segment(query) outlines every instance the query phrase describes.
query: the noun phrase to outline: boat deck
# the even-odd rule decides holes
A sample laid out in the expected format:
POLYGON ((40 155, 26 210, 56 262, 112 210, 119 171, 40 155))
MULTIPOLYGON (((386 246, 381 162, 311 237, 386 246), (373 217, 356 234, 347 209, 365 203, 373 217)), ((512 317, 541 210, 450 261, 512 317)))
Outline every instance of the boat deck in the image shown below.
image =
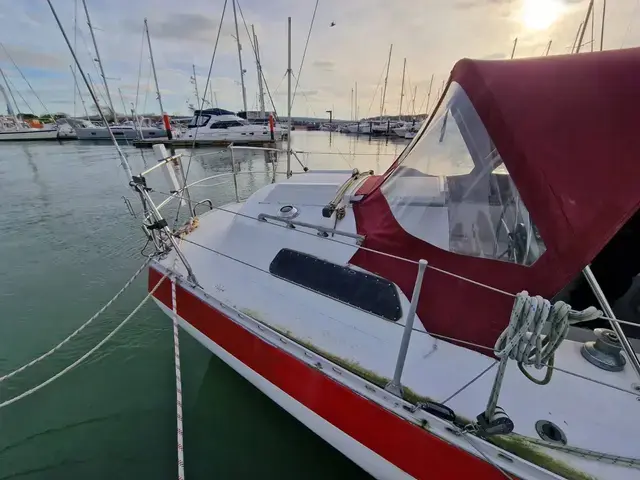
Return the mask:
MULTIPOLYGON (((348 176, 316 173, 297 177, 287 182, 263 188, 245 203, 224 207, 230 211, 213 210, 201 218, 199 227, 187 236, 181 247, 204 291, 214 299, 265 324, 304 345, 378 379, 391 379, 393 373, 410 301, 399 291, 403 317, 396 322, 389 321, 276 277, 270 273, 270 264, 281 249, 288 248, 326 259, 336 264, 346 265, 358 247, 352 239, 342 238, 340 244, 318 236, 314 230, 302 228, 289 229, 252 219, 261 214, 276 215, 283 205, 295 205, 300 213, 296 220, 334 228, 334 219, 322 218, 321 210, 348 176), (304 200, 298 195, 304 183, 306 191, 304 200), (235 210, 251 218, 234 215, 235 210)), ((508 362, 499 402, 514 422, 516 433, 538 439, 535 425, 538 420, 548 420, 562 426, 571 446, 627 457, 640 457, 639 445, 623 440, 634 437, 640 426, 640 417, 627 415, 640 405, 634 395, 609 388, 556 370, 550 383, 541 387, 527 380, 519 370, 516 362, 508 362), (592 435, 596 424, 599 435, 592 435)), ((459 416, 472 419, 484 410, 493 384, 495 369, 475 380, 478 375, 495 361, 492 357, 438 339, 428 334, 417 318, 402 378, 402 384, 417 395, 440 402, 452 397, 447 403, 459 416)), ((603 372, 584 360, 580 353, 580 343, 565 340, 556 353, 555 366, 629 391, 636 380, 631 367, 619 372, 603 372)), ((599 478, 626 479, 636 478, 637 471, 554 451, 553 457, 599 478)), ((355 233, 355 220, 352 212, 348 207, 346 217, 338 223, 338 229, 355 233)), ((175 257, 172 253, 160 263, 166 268, 172 269, 175 257)), ((186 270, 178 263, 176 270, 184 275, 186 270)))

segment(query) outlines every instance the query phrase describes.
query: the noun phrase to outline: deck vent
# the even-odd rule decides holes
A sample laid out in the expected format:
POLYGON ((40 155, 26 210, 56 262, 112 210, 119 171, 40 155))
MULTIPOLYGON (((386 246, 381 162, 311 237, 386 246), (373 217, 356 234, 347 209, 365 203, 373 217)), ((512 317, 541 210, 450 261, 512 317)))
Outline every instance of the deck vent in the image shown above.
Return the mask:
POLYGON ((285 205, 279 209, 279 216, 283 218, 291 219, 297 217, 299 213, 298 209, 295 207, 291 205, 285 205))
POLYGON ((560 445, 567 445, 567 440, 566 436, 562 430, 555 424, 547 420, 538 420, 535 425, 536 430, 540 438, 548 442, 560 445))

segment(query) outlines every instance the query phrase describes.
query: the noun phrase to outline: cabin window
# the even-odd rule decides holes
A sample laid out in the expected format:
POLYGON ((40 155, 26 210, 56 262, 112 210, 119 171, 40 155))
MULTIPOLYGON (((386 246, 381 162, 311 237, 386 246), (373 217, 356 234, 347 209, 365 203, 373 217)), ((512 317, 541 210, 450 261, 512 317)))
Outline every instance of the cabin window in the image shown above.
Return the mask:
POLYGON ((206 125, 210 119, 210 115, 202 115, 198 116, 194 116, 189 123, 187 127, 187 128, 191 128, 202 127, 206 125))
POLYGON ((419 133, 414 142, 399 158, 399 165, 384 183, 382 191, 389 204, 394 217, 407 232, 440 248, 461 254, 526 265, 532 265, 545 251, 544 243, 499 154, 476 111, 462 88, 453 81, 439 110, 435 113, 429 125, 419 133))
POLYGON ((213 129, 225 129, 231 127, 242 126, 243 124, 237 121, 219 121, 221 122, 216 122, 211 125, 210 128, 213 129))
POLYGON ((305 253, 285 248, 279 251, 269 266, 269 271, 273 275, 336 300, 392 321, 396 321, 403 317, 398 293, 394 284, 383 278, 345 266, 332 263, 305 253))

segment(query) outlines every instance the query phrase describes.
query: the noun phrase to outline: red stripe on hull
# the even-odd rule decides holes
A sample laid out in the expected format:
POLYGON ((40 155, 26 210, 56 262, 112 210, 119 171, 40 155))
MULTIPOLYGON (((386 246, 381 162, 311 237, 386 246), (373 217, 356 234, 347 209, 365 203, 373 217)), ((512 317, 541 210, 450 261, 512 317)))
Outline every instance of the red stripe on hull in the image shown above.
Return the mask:
MULTIPOLYGON (((210 339, 251 369, 288 394, 342 431, 412 476, 422 479, 492 479, 501 480, 505 477, 496 468, 408 422, 361 396, 283 351, 265 342, 186 290, 176 285, 178 314, 210 339)), ((169 282, 164 282, 155 293, 155 297, 171 309, 171 288, 169 282)), ((162 275, 150 268, 149 290, 159 281, 162 275)))

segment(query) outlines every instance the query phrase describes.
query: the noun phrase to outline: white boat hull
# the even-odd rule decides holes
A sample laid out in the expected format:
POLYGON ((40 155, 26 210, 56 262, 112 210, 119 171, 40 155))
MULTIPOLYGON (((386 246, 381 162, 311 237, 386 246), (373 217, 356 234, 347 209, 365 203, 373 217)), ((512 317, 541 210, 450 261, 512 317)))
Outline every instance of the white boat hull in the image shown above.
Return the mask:
MULTIPOLYGON (((249 367, 182 318, 178 317, 180 326, 213 354, 220 359, 283 409, 332 446, 337 449, 370 474, 378 478, 405 480, 412 477, 344 432, 301 403, 264 377, 249 367)), ((172 311, 158 300, 154 298, 155 302, 168 316, 172 317, 172 311)))
MULTIPOLYGON (((107 128, 103 127, 89 128, 81 128, 79 127, 75 129, 79 140, 110 140, 111 138, 107 128)), ((116 139, 122 139, 133 140, 139 137, 138 131, 134 128, 130 127, 111 127, 111 131, 116 139)), ((159 138, 166 137, 166 132, 162 129, 145 127, 141 129, 143 138, 159 138)))
MULTIPOLYGON (((271 141, 271 132, 267 126, 257 125, 245 125, 247 126, 231 127, 222 129, 213 129, 206 127, 201 127, 197 129, 190 129, 179 138, 189 140, 195 137, 197 140, 210 141, 244 142, 261 141, 271 141)), ((277 126, 274 130, 274 140, 280 140, 287 135, 287 131, 277 126)))
POLYGON ((54 129, 49 130, 37 129, 29 129, 31 130, 15 131, 0 131, 0 141, 34 141, 53 140, 57 140, 58 136, 58 131, 54 129))
POLYGON ((371 132, 371 125, 368 123, 361 123, 357 124, 354 124, 347 126, 349 133, 362 134, 370 134, 371 132))

